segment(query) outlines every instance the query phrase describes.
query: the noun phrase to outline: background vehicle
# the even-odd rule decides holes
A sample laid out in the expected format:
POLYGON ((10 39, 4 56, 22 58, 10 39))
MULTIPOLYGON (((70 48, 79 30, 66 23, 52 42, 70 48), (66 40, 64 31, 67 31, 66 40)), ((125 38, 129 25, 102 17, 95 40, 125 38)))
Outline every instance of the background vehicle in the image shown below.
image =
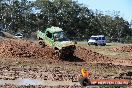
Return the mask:
POLYGON ((23 38, 23 34, 21 33, 16 33, 15 36, 15 38, 23 38))
POLYGON ((100 45, 106 45, 106 40, 104 35, 92 35, 88 41, 88 45, 97 45, 95 46, 100 45))
POLYGON ((61 28, 57 27, 53 27, 45 29, 44 29, 41 31, 38 30, 37 33, 37 37, 40 41, 39 42, 40 46, 41 44, 43 48, 46 44, 47 45, 54 49, 56 54, 57 54, 57 56, 61 57, 68 56, 72 56, 74 52, 74 51, 76 48, 75 43, 69 40, 66 36, 64 32, 61 28))

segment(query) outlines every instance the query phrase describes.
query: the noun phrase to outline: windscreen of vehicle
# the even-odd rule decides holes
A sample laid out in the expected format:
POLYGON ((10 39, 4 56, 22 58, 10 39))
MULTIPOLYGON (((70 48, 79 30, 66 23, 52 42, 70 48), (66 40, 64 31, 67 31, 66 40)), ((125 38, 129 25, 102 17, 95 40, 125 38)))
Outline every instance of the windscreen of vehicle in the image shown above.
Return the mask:
POLYGON ((69 41, 69 40, 64 33, 65 32, 58 32, 54 33, 54 40, 57 41, 69 41))
POLYGON ((90 40, 97 40, 99 38, 95 37, 90 37, 90 40))
POLYGON ((22 36, 22 34, 15 34, 15 36, 22 36))
POLYGON ((105 37, 102 37, 102 40, 105 40, 105 37))

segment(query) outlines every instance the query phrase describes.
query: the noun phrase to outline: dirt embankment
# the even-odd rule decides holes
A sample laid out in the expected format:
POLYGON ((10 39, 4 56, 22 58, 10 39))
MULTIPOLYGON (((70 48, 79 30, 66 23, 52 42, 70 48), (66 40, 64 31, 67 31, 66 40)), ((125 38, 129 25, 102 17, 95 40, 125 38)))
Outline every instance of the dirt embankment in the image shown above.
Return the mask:
MULTIPOLYGON (((0 42, 0 56, 5 57, 26 57, 30 58, 28 57, 35 58, 44 58, 49 59, 47 58, 51 59, 53 58, 57 59, 54 54, 54 50, 53 50, 49 47, 47 46, 43 48, 40 48, 38 44, 36 43, 34 43, 28 40, 14 39, 4 39, 4 40, 0 42)), ((91 50, 86 49, 79 46, 78 46, 75 51, 75 56, 76 56, 84 60, 84 61, 91 62, 96 62, 101 63, 108 62, 110 63, 112 59, 111 59, 96 52, 94 52, 91 50)))
POLYGON ((26 40, 16 39, 18 40, 12 39, 2 39, 4 40, 0 41, 0 56, 3 57, 26 57, 31 58, 29 57, 34 58, 53 58, 53 53, 54 51, 50 48, 49 47, 41 48, 36 44, 38 43, 33 43, 32 41, 26 40))
POLYGON ((132 52, 132 45, 128 45, 124 46, 111 49, 116 52, 132 52))
MULTIPOLYGON (((3 57, 24 57, 31 58, 29 57, 34 58, 42 58, 57 59, 57 57, 55 57, 54 52, 54 50, 47 46, 43 48, 40 48, 38 44, 28 40, 14 39, 2 39, 4 40, 0 41, 0 56, 3 57)), ((107 60, 112 60, 110 59, 109 58, 98 53, 94 52, 91 50, 90 50, 77 46, 76 50, 75 51, 75 56, 76 56, 86 61, 93 62, 106 62, 106 60, 109 61, 107 60)))
POLYGON ((91 51, 93 50, 83 48, 83 47, 78 46, 75 52, 75 55, 80 58, 83 58, 85 61, 93 63, 111 63, 112 61, 112 59, 108 57, 103 55, 96 52, 91 51))
MULTIPOLYGON (((38 79, 56 81, 78 81, 80 74, 81 74, 80 69, 83 67, 90 67, 90 73, 92 73, 90 77, 91 78, 112 78, 116 76, 115 74, 118 74, 122 72, 126 71, 126 66, 119 66, 122 65, 131 65, 132 67, 132 60, 120 60, 122 59, 108 57, 102 54, 95 52, 91 51, 93 50, 82 48, 84 47, 77 46, 77 47, 74 54, 76 58, 68 57, 66 58, 71 59, 79 59, 71 62, 69 61, 63 61, 66 63, 63 63, 60 59, 55 56, 54 51, 54 50, 47 46, 43 48, 40 48, 37 42, 33 42, 29 40, 15 39, 1 39, 0 42, 0 57, 3 58, 7 58, 4 60, 0 60, 1 65, 0 66, 0 79, 9 80, 14 80, 20 78, 27 78, 38 79), (43 61, 51 61, 52 63, 49 64, 43 61), (58 62, 55 64, 54 62, 53 64, 53 61, 58 62), (14 57, 14 59, 11 59, 11 57, 14 57), (27 59, 29 58, 35 58, 33 59, 27 59), (15 62, 16 60, 16 63, 12 63, 15 62), (58 67, 56 66, 57 64, 58 66, 58 67), (23 58, 19 58, 20 57, 21 57, 23 58), (75 62, 78 61, 77 63, 75 62), (32 65, 35 64, 37 65, 32 65), (112 65, 115 64, 117 65, 112 65), (83 63, 82 61, 83 59, 83 63), (74 62, 74 66, 73 64, 74 62), (85 62, 85 66, 84 64, 85 62)), ((73 88, 75 87, 70 87, 73 88)))
MULTIPOLYGON (((49 59, 54 60, 52 59, 56 60, 58 60, 60 59, 56 57, 54 53, 54 50, 47 46, 43 48, 40 48, 38 44, 28 40, 14 39, 2 39, 4 40, 0 41, 0 56, 3 57, 19 57, 36 58, 48 59, 49 61, 49 59)), ((108 57, 103 55, 96 52, 91 51, 93 50, 82 48, 84 47, 77 46, 77 47, 74 54, 75 54, 76 57, 79 58, 80 62, 83 59, 85 62, 90 63, 110 63, 118 65, 128 65, 132 66, 132 60, 123 60, 121 59, 108 57)), ((69 57, 68 57, 68 59, 73 59, 69 57)))

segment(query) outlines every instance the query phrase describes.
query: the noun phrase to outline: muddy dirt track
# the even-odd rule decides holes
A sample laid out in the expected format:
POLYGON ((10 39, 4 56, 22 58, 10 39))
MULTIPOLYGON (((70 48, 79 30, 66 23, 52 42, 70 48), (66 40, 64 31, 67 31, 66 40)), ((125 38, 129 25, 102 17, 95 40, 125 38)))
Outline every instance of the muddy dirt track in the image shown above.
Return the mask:
POLYGON ((116 51, 121 52, 131 52, 132 54, 132 45, 126 45, 128 46, 116 47, 118 48, 113 48, 113 51, 118 52, 116 51))
MULTIPOLYGON (((34 58, 38 58, 54 60, 54 59, 57 60, 61 60, 55 56, 54 51, 54 50, 47 46, 48 47, 40 48, 37 42, 35 43, 31 41, 27 40, 23 40, 19 39, 20 40, 12 39, 5 39, 0 42, 0 56, 3 57, 19 57, 34 58)), ((79 46, 77 46, 77 47, 74 54, 76 56, 71 59, 65 58, 68 60, 78 61, 79 62, 84 61, 90 63, 110 63, 118 65, 128 65, 132 66, 132 60, 121 60, 123 59, 118 60, 118 58, 111 58, 103 55, 96 52, 94 52, 91 50, 83 48, 79 46)), ((123 50, 124 52, 124 48, 123 46, 123 50)), ((132 48, 127 48, 130 49, 132 48)))
POLYGON ((102 54, 95 52, 92 51, 92 50, 84 48, 84 47, 77 46, 73 57, 67 57, 64 59, 57 58, 54 53, 54 50, 47 46, 43 48, 40 48, 37 41, 34 42, 34 41, 18 39, 1 39, 0 42, 0 68, 0 79, 9 80, 15 80, 19 78, 23 78, 21 79, 28 78, 45 80, 60 81, 64 81, 77 82, 79 78, 80 74, 81 76, 80 69, 83 67, 90 70, 90 71, 92 75, 89 77, 94 78, 96 75, 96 77, 103 78, 111 78, 119 75, 120 73, 125 72, 130 69, 127 69, 127 66, 132 66, 132 60, 130 59, 124 60, 126 59, 121 59, 108 57, 102 54))

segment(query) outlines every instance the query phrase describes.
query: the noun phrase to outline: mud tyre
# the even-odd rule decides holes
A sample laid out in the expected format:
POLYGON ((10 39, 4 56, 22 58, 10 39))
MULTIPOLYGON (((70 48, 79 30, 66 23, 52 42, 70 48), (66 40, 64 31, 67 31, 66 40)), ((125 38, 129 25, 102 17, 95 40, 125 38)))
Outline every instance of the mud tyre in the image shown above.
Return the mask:
POLYGON ((45 43, 41 40, 40 39, 39 44, 40 48, 44 48, 46 46, 45 43))
POLYGON ((73 57, 74 56, 74 52, 70 52, 68 55, 68 57, 73 57))
POLYGON ((102 46, 106 46, 106 43, 105 43, 103 44, 102 45, 102 46))
POLYGON ((59 50, 55 50, 55 54, 59 59, 61 56, 61 52, 59 50))
POLYGON ((98 44, 96 43, 93 45, 98 46, 98 44))

